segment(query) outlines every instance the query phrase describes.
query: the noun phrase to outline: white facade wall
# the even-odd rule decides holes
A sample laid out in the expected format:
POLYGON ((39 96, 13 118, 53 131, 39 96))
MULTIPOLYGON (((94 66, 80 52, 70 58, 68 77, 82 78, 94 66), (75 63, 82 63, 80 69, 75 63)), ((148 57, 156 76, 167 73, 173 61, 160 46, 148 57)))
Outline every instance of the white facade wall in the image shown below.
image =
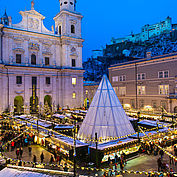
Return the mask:
POLYGON ((82 17, 79 13, 66 11, 68 9, 63 9, 54 19, 56 25, 62 24, 62 35, 57 34, 53 31, 47 30, 43 25, 43 19, 46 18, 34 10, 19 12, 22 16, 22 22, 19 23, 10 27, 1 25, 3 30, 2 45, 2 62, 0 62, 0 91, 1 95, 0 104, 0 113, 9 107, 13 112, 14 106, 14 100, 16 96, 22 96, 24 100, 24 104, 29 110, 30 102, 30 98, 32 95, 32 77, 37 77, 37 96, 39 100, 38 104, 44 105, 44 97, 49 94, 52 98, 52 104, 57 106, 74 108, 83 106, 83 79, 82 58, 82 46, 83 40, 81 37, 81 21, 82 17), (31 65, 31 55, 36 54, 36 65, 31 65), (16 76, 22 76, 22 84, 16 84, 16 76), (16 63, 16 54, 21 54, 21 64, 16 63), (50 62, 49 66, 45 66, 45 57, 49 57, 50 62), (71 24, 75 25, 75 33, 71 35, 71 24), (72 86, 72 77, 77 78, 76 85, 72 86), (76 66, 72 67, 72 59, 76 59, 76 66), (46 85, 46 77, 50 77, 50 84, 46 85), (76 94, 76 98, 72 98, 74 91, 76 94))

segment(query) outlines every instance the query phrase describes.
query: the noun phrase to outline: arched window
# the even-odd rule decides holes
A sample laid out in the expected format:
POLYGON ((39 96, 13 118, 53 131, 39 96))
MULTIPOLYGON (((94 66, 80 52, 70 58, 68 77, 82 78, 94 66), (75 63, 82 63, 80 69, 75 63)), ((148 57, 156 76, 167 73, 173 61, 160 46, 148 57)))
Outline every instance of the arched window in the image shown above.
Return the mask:
POLYGON ((31 57, 31 63, 32 65, 36 65, 36 55, 32 54, 31 57))
POLYGON ((73 33, 74 35, 75 31, 75 26, 73 25, 71 25, 71 33, 73 33))

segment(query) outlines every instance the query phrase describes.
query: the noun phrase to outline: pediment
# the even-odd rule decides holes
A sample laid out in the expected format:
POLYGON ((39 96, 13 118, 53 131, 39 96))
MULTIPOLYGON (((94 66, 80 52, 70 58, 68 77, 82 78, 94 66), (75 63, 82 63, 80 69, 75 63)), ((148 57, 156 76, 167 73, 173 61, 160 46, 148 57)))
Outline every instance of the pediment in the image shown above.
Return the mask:
POLYGON ((23 16, 24 15, 33 16, 43 19, 45 19, 45 17, 41 14, 35 10, 30 10, 28 11, 22 11, 19 13, 23 16))

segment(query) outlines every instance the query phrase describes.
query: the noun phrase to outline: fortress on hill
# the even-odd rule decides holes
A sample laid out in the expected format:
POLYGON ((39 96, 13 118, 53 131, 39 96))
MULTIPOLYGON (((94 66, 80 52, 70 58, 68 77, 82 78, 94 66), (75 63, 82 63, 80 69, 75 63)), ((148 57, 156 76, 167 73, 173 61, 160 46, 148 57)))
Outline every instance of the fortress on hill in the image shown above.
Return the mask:
POLYGON ((172 20, 171 17, 168 16, 164 21, 161 21, 158 23, 150 25, 149 24, 145 25, 141 28, 141 32, 137 34, 134 34, 133 32, 129 35, 123 38, 112 38, 111 43, 112 44, 121 43, 126 41, 137 42, 143 42, 147 40, 149 40, 149 38, 157 36, 164 33, 170 33, 170 31, 173 31, 177 29, 177 24, 172 24, 172 20))

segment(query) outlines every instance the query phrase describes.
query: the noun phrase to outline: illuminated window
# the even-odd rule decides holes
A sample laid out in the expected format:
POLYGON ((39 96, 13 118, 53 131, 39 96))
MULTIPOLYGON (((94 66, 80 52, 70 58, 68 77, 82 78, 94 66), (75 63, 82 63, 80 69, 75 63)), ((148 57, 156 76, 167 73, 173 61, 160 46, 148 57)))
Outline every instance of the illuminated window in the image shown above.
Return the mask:
POLYGON ((168 95, 169 91, 169 85, 159 85, 159 95, 168 95))
POLYGON ((77 93, 73 92, 72 97, 74 100, 76 98, 76 94, 77 93))
POLYGON ((86 90, 86 96, 88 94, 88 90, 86 90))
POLYGON ((137 89, 137 94, 140 95, 145 95, 145 86, 138 86, 137 89))
POLYGON ((140 100, 139 102, 139 106, 140 108, 144 108, 144 100, 140 100))
POLYGON ((119 87, 119 95, 124 96, 126 95, 126 87, 119 87))
POLYGON ((72 78, 72 85, 76 85, 76 78, 72 78))
POLYGON ((113 78, 112 76, 112 82, 118 82, 118 76, 114 76, 113 78))

